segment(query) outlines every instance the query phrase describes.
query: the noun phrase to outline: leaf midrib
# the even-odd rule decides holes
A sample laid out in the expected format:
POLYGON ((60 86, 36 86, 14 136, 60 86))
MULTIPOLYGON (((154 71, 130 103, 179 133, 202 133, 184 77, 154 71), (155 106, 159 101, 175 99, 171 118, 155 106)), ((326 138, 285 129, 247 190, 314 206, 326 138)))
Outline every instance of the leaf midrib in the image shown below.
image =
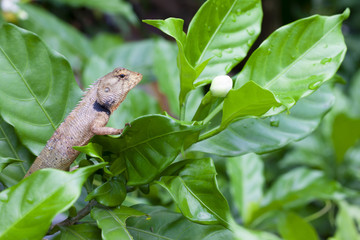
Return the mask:
MULTIPOLYGON (((314 44, 307 50, 302 54, 294 61, 289 65, 282 71, 277 74, 274 78, 264 85, 264 88, 268 89, 282 76, 291 70, 293 66, 294 66, 301 60, 312 50, 322 42, 322 40, 326 38, 338 25, 342 23, 342 21, 340 21, 325 34, 314 44)), ((268 59, 267 57, 266 59, 268 59)))
POLYGON ((15 65, 8 55, 6 53, 2 47, 0 47, 0 49, 3 54, 16 72, 19 76, 23 83, 26 87, 30 93, 33 97, 35 101, 38 105, 54 129, 55 131, 56 129, 56 127, 53 121, 50 116, 46 110, 42 105, 36 95, 31 88, 27 81, 19 70, 15 65))
POLYGON ((197 58, 195 65, 199 64, 207 51, 209 46, 212 42, 217 34, 225 23, 225 21, 228 17, 230 13, 232 11, 238 0, 235 0, 229 10, 223 18, 219 25, 218 26, 209 40, 204 48, 203 52, 201 54, 198 59, 197 58))

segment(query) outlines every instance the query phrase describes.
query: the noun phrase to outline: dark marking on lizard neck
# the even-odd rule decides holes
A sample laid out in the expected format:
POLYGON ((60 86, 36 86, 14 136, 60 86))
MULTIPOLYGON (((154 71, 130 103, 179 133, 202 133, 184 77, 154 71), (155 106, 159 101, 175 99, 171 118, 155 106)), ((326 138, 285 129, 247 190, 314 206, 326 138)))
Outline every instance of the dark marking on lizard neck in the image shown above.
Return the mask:
POLYGON ((97 102, 99 101, 95 101, 93 105, 94 110, 98 112, 104 112, 108 115, 112 114, 111 113, 111 112, 107 107, 102 105, 99 103, 97 102))

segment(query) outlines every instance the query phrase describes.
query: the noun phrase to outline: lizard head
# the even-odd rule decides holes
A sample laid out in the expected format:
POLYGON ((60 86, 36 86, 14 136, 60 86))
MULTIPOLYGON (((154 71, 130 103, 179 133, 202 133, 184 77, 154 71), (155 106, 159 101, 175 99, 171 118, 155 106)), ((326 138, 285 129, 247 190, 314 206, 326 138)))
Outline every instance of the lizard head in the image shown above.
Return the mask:
POLYGON ((120 104, 125 98, 128 92, 133 88, 141 81, 142 77, 141 73, 134 72, 124 68, 115 68, 112 72, 106 75, 100 79, 97 92, 97 99, 98 103, 112 112, 115 111, 120 104))

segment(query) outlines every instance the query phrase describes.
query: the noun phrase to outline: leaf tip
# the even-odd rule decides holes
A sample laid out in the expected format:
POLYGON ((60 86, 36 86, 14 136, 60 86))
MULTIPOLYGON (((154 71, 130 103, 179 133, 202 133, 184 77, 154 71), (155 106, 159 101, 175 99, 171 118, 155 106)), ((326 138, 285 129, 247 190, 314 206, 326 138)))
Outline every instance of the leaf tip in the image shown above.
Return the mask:
POLYGON ((344 12, 342 14, 344 20, 346 20, 350 15, 350 9, 348 8, 346 8, 344 12))

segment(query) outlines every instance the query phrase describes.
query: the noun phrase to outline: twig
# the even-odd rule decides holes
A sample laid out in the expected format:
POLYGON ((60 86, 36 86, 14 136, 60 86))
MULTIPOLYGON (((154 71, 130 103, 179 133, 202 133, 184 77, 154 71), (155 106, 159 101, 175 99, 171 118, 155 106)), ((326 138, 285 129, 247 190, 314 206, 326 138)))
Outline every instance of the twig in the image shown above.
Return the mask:
POLYGON ((94 206, 97 204, 96 200, 91 200, 84 208, 79 211, 78 212, 77 216, 70 218, 68 218, 63 221, 52 226, 49 232, 58 227, 66 226, 70 226, 73 225, 89 214, 93 206, 94 206))

